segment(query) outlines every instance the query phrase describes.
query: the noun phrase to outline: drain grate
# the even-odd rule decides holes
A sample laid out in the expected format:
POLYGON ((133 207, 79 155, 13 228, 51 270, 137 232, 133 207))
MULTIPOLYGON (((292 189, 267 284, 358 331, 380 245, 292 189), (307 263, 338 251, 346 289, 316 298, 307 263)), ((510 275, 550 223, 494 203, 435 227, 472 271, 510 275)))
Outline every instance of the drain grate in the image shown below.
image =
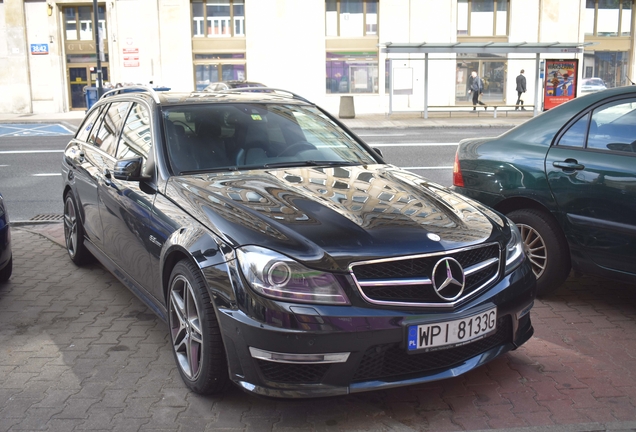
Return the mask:
POLYGON ((30 221, 42 222, 46 222, 63 221, 64 216, 61 214, 40 214, 42 215, 37 215, 31 218, 30 221))

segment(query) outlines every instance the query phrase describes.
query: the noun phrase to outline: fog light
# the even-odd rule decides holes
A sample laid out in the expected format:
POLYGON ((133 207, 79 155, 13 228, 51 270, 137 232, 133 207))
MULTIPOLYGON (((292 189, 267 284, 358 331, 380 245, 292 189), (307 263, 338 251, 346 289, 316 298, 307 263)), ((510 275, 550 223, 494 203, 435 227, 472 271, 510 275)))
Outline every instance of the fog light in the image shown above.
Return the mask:
POLYGON ((257 359, 281 363, 311 364, 332 363, 343 363, 347 361, 351 352, 339 353, 297 354, 289 353, 280 353, 272 352, 250 347, 249 349, 252 357, 257 359))

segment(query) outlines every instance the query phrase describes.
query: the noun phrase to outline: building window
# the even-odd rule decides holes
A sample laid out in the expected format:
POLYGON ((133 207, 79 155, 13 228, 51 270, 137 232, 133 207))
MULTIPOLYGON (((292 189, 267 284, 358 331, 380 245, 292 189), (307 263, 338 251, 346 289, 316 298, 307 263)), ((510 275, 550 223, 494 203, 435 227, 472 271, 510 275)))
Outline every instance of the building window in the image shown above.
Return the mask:
POLYGON ((326 0, 326 36, 352 37, 373 36, 377 36, 378 32, 378 0, 326 0))
POLYGON ((222 37, 245 36, 245 0, 209 0, 205 2, 201 1, 192 1, 192 25, 193 37, 208 37, 213 38, 222 37))
POLYGON ((195 69, 196 91, 203 91, 209 84, 221 81, 240 80, 242 81, 246 79, 245 53, 236 53, 234 54, 195 54, 195 59, 194 61, 195 69))
MULTIPOLYGON (((93 30, 93 10, 92 6, 81 6, 79 7, 67 7, 63 9, 65 24, 65 36, 67 41, 94 41, 95 37, 93 30)), ((100 34, 103 38, 106 38, 106 28, 105 11, 103 6, 98 6, 98 19, 100 34)))
POLYGON ((378 54, 375 52, 327 52, 326 71, 326 93, 378 93, 378 54))
POLYGON ((631 36, 632 0, 586 0, 585 25, 585 34, 591 36, 606 37, 631 36))
POLYGON ((478 37, 491 36, 508 36, 508 0, 458 0, 457 21, 457 34, 460 36, 474 36, 478 37))

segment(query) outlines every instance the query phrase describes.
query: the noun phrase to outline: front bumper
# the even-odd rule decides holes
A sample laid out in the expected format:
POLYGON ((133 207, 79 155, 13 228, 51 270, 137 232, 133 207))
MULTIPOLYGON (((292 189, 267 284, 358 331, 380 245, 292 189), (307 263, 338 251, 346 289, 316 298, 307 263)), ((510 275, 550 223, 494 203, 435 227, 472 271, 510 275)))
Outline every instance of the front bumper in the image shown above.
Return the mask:
POLYGON ((475 298, 452 311, 428 310, 413 308, 392 308, 345 306, 327 306, 283 304, 258 297, 246 290, 246 295, 254 297, 242 303, 247 304, 262 303, 262 308, 249 308, 249 314, 241 308, 216 307, 228 359, 230 378, 243 389, 258 394, 275 397, 307 397, 330 396, 423 383, 460 375, 480 366, 526 342, 534 334, 529 312, 536 294, 536 282, 528 261, 475 298), (497 306, 497 331, 494 335, 456 347, 412 354, 408 353, 406 347, 406 322, 419 324, 452 320, 472 315, 492 306, 497 306))

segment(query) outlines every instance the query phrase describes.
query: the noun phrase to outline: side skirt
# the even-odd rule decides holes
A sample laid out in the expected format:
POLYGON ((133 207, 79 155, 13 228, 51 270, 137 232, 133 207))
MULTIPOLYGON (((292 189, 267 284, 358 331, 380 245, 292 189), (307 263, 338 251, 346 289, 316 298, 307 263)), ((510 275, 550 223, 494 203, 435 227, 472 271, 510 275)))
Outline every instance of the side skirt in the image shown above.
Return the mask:
POLYGON ((123 284, 145 304, 165 323, 167 323, 167 310, 165 306, 157 301, 150 295, 132 278, 108 257, 97 247, 89 240, 85 238, 84 243, 87 248, 107 270, 117 277, 119 281, 123 284))

